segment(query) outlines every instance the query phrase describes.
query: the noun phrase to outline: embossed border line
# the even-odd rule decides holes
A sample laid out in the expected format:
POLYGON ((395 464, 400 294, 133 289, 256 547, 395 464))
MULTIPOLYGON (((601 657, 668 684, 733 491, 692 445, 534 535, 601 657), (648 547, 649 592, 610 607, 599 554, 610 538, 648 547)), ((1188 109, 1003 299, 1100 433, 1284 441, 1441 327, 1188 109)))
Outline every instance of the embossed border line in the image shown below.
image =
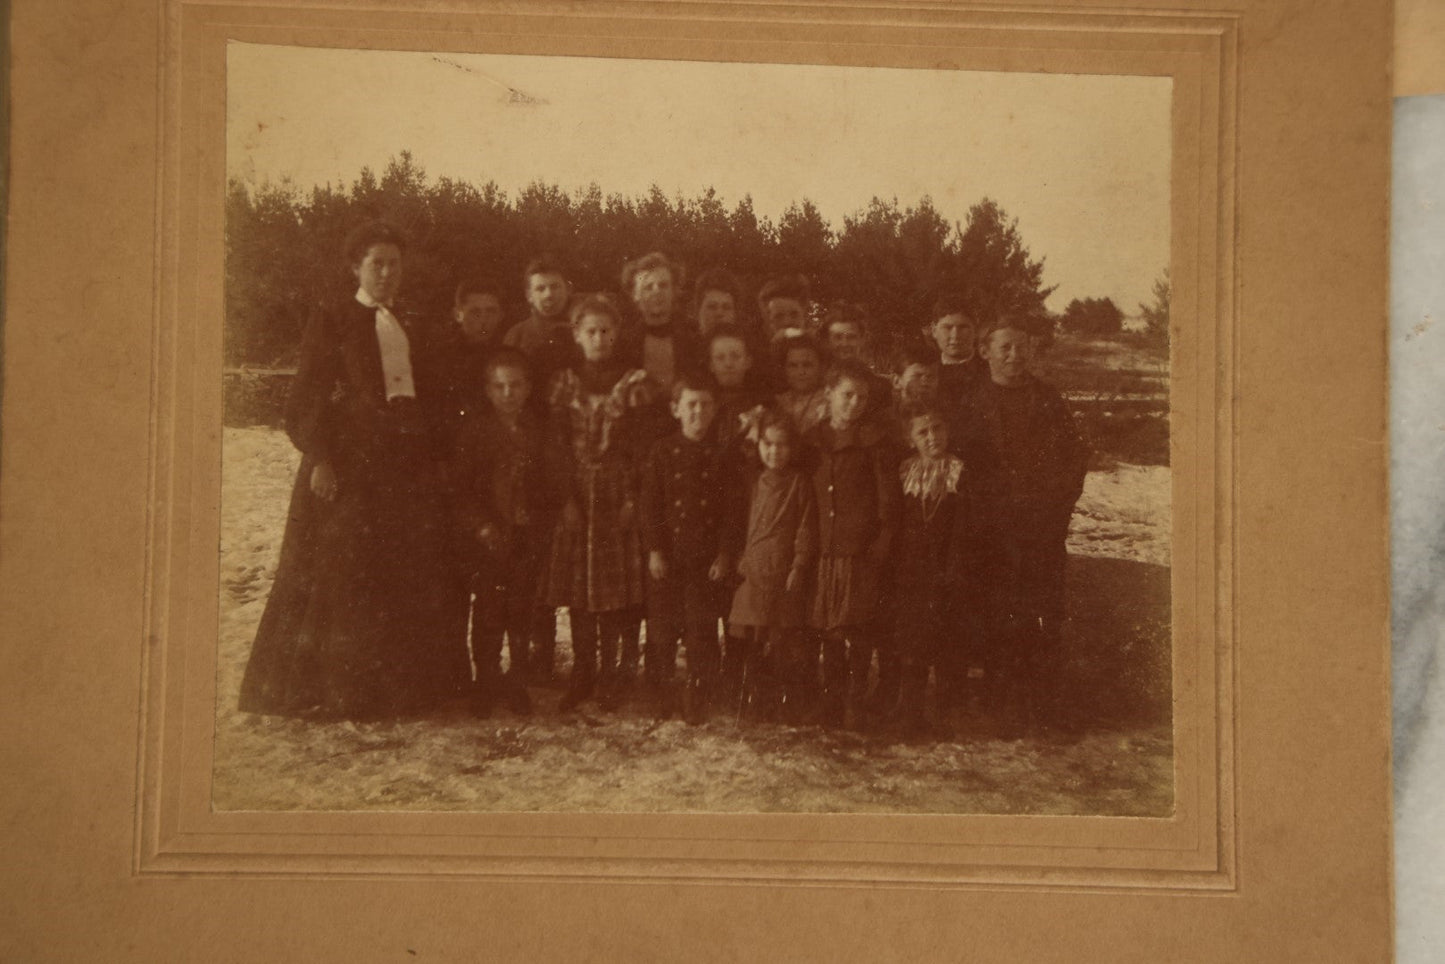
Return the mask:
POLYGON ((461 9, 434 3, 382 6, 195 3, 161 0, 157 25, 162 37, 150 465, 149 532, 134 872, 147 875, 462 876, 525 880, 627 880, 836 885, 1231 892, 1235 886, 1234 623, 1233 610, 1234 512, 1236 101, 1240 15, 912 3, 476 3, 461 9), (741 814, 217 813, 209 805, 215 721, 221 411, 221 352, 226 48, 236 42, 310 46, 1169 77, 1173 87, 1171 264, 1174 284, 1171 405, 1175 811, 1169 818, 741 814))

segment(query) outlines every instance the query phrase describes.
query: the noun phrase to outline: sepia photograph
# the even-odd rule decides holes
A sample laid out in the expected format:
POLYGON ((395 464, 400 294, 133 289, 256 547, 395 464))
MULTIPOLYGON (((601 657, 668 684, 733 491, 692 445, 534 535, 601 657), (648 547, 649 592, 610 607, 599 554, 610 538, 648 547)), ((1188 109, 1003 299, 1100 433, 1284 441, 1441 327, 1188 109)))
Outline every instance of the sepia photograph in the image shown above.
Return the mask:
MULTIPOLYGON (((1052 6, 863 0, 346 2, 342 0, 65 0, 13 5, 0 544, 8 843, 3 960, 619 960, 1376 961, 1392 954, 1389 473, 1388 419, 1391 12, 1365 0, 1189 0, 1166 9, 1076 0, 1052 6)), ((1413 317, 1393 329, 1412 352, 1427 341, 1413 317)))
POLYGON ((226 51, 225 266, 219 642, 211 805, 215 811, 370 811, 1012 814, 1169 818, 1175 811, 1170 390, 1171 84, 1170 77, 337 49, 230 42, 226 51))

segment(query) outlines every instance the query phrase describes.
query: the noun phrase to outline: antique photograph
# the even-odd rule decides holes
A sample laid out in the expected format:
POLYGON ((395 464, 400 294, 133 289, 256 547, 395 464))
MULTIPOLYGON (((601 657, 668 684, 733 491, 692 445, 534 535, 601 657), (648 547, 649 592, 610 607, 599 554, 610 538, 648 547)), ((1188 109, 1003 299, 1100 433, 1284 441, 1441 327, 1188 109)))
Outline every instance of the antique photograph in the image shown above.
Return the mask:
POLYGON ((1391 98, 1392 11, 1364 0, 1189 0, 1173 5, 741 0, 380 0, 65 0, 13 5, 0 519, 7 844, 0 960, 612 960, 1379 961, 1410 946, 1409 910, 1430 905, 1392 856, 1409 837, 1411 705, 1409 652, 1392 654, 1391 541, 1400 452, 1419 456, 1437 440, 1392 432, 1390 362, 1440 341, 1428 317, 1388 309, 1401 235, 1390 192, 1423 217, 1402 107, 1391 98))
POLYGON ((378 811, 1010 814, 1169 817, 1174 811, 1170 301, 1172 80, 1166 77, 336 49, 230 43, 227 50, 224 340, 219 646, 211 806, 217 811, 378 811))

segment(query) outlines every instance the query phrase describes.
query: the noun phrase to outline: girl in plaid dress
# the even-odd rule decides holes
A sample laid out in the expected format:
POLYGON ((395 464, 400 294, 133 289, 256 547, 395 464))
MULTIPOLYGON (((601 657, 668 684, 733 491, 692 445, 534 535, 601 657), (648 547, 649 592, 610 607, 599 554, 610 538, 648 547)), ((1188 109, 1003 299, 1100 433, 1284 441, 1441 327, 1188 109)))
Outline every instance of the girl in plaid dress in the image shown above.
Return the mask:
POLYGON ((644 604, 645 583, 638 504, 640 455, 637 434, 638 412, 653 401, 646 374, 640 369, 628 369, 616 359, 621 325, 618 308, 603 295, 583 297, 571 312, 573 335, 581 351, 582 362, 557 374, 551 387, 550 402, 558 436, 569 443, 573 466, 572 490, 554 534, 544 587, 545 602, 569 608, 574 658, 571 681, 560 707, 569 711, 599 689, 603 707, 615 706, 618 647, 628 611, 644 604))

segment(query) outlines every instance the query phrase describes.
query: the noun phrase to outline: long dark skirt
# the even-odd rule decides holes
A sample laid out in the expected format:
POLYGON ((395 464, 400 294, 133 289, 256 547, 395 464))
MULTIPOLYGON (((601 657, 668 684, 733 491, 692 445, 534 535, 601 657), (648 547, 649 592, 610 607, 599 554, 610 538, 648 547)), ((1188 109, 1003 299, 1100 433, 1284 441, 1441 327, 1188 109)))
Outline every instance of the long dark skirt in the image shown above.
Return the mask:
POLYGON ((369 720, 422 713, 459 694, 471 679, 465 640, 467 590, 453 559, 440 475, 419 444, 402 439, 366 461, 363 471, 345 472, 335 504, 315 499, 308 486, 313 460, 303 459, 293 493, 275 581, 259 627, 241 687, 239 706, 245 712, 369 720))

